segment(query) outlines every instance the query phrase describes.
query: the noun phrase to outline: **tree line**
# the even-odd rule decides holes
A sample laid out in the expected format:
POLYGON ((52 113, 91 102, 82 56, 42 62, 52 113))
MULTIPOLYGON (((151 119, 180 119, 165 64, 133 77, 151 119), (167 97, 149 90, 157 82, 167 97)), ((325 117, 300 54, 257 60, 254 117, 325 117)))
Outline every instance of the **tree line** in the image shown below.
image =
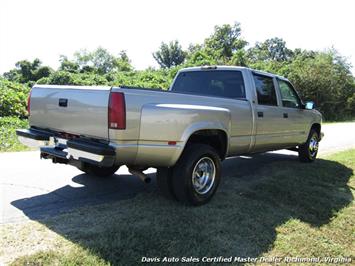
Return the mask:
POLYGON ((297 49, 289 49, 283 39, 277 37, 268 39, 251 46, 241 36, 241 28, 238 22, 231 25, 227 24, 215 27, 211 35, 199 44, 191 44, 185 51, 177 40, 166 43, 162 42, 159 48, 152 55, 159 65, 160 69, 150 68, 138 71, 134 69, 126 52, 122 51, 117 55, 113 55, 104 48, 100 47, 93 51, 81 50, 77 52, 70 58, 66 56, 60 56, 60 67, 55 70, 42 64, 40 60, 36 59, 31 62, 23 60, 16 63, 15 68, 3 74, 0 78, 0 116, 12 115, 22 117, 26 115, 25 107, 26 93, 33 84, 88 85, 106 85, 144 87, 162 89, 167 89, 178 70, 184 67, 208 65, 234 65, 243 66, 274 73, 287 77, 294 85, 305 100, 313 100, 318 108, 323 114, 326 120, 336 120, 353 119, 355 115, 355 79, 351 72, 351 64, 333 48, 326 51, 316 51, 297 49))

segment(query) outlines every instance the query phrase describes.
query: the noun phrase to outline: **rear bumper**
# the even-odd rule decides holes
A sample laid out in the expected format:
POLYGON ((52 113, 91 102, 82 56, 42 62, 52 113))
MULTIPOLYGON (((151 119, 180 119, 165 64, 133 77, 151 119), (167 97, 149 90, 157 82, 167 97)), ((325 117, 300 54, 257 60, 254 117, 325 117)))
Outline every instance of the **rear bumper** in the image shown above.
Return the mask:
POLYGON ((115 149, 108 144, 97 143, 85 140, 86 141, 78 140, 68 140, 67 143, 68 153, 70 158, 85 162, 96 164, 100 166, 107 166, 107 167, 111 166, 115 163, 116 153, 115 149))
POLYGON ((46 132, 34 129, 17 129, 16 132, 18 138, 21 143, 27 146, 36 148, 39 147, 44 146, 48 146, 50 141, 50 135, 46 132))
POLYGON ((20 142, 27 146, 40 148, 42 158, 48 158, 58 160, 63 163, 69 163, 74 160, 85 162, 105 167, 111 166, 115 163, 116 153, 116 149, 108 144, 100 143, 92 140, 74 139, 69 140, 63 139, 49 132, 33 129, 18 129, 16 133, 20 142))

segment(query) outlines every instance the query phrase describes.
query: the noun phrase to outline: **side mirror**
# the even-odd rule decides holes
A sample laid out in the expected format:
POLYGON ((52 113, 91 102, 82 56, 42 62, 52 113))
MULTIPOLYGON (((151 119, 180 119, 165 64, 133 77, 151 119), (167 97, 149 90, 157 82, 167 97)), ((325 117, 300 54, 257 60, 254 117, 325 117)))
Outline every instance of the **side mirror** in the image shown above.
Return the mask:
POLYGON ((308 101, 310 102, 306 102, 304 106, 305 109, 310 110, 314 109, 315 107, 315 105, 313 101, 308 101))

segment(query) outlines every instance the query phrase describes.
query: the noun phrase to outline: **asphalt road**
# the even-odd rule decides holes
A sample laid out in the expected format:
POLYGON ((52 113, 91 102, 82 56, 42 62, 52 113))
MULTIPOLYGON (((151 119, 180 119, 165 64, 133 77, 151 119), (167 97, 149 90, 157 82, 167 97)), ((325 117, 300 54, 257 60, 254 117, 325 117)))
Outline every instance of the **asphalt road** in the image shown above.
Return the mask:
MULTIPOLYGON (((53 164, 48 160, 39 160, 39 151, 27 152, 0 153, 0 224, 21 221, 28 219, 35 220, 67 212, 74 208, 96 204, 133 198, 139 193, 155 191, 156 187, 154 169, 148 169, 147 171, 153 179, 152 183, 147 185, 138 178, 129 174, 127 168, 122 166, 113 178, 102 179, 90 177, 73 167, 64 165, 53 164)), ((275 160, 296 160, 297 153, 283 150, 277 152, 255 155, 247 159, 240 157, 224 160, 223 169, 224 176, 242 172, 247 175, 268 163, 275 160)), ((320 155, 346 149, 355 148, 355 122, 351 123, 341 123, 324 125, 322 131, 326 134, 320 145, 320 155)))

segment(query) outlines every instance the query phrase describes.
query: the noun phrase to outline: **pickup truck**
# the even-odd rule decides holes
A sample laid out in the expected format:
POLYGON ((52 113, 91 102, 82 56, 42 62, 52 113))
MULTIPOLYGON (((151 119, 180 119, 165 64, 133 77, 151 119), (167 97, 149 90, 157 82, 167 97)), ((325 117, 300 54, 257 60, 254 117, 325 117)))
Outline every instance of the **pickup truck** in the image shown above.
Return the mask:
POLYGON ((29 123, 31 128, 16 130, 20 142, 32 147, 39 147, 41 158, 50 159, 55 163, 62 163, 75 166, 87 174, 102 177, 113 175, 121 165, 126 165, 132 174, 148 182, 150 180, 143 172, 148 166, 157 168, 157 184, 163 195, 191 205, 200 205, 209 201, 216 191, 221 178, 221 161, 228 157, 284 149, 298 150, 300 162, 311 162, 315 160, 322 135, 321 130, 322 116, 314 107, 312 102, 303 103, 297 92, 288 80, 280 76, 243 67, 216 66, 187 68, 179 71, 168 91, 121 87, 36 85, 32 88, 28 101, 29 123))

